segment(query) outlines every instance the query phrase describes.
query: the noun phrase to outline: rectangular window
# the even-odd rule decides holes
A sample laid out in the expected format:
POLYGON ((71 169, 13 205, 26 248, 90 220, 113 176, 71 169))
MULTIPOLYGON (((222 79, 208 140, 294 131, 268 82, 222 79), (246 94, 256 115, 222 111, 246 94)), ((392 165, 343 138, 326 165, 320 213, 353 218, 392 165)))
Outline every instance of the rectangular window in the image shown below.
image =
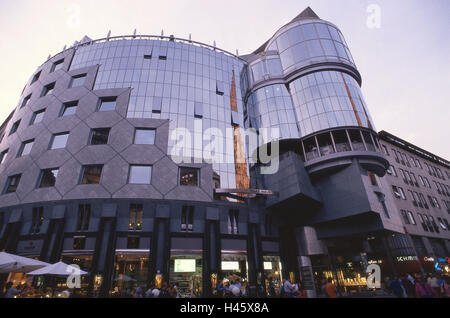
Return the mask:
POLYGON ((91 212, 91 205, 89 204, 79 204, 78 211, 78 215, 77 226, 76 230, 79 231, 87 231, 89 228, 91 212))
POLYGON ((70 83, 69 88, 73 88, 83 86, 85 82, 86 76, 86 74, 81 74, 72 77, 70 83))
POLYGON ((54 82, 52 83, 51 83, 45 86, 44 87, 41 94, 41 97, 48 96, 46 95, 52 94, 55 87, 55 82, 54 82))
POLYGON ((239 230, 238 224, 239 210, 234 209, 230 209, 228 215, 228 234, 239 234, 238 228, 239 230))
POLYGON ((410 222, 406 211, 405 210, 401 210, 401 212, 403 219, 405 223, 406 224, 410 224, 410 222))
POLYGON ((52 136, 52 138, 49 149, 51 150, 65 148, 66 146, 69 134, 68 132, 63 132, 65 133, 56 134, 52 136))
POLYGON ((21 108, 27 105, 29 102, 31 98, 32 94, 30 94, 24 98, 21 105, 21 108))
POLYGON ((378 184, 375 174, 371 173, 373 172, 368 171, 368 175, 371 183, 371 185, 375 186, 379 185, 378 184))
POLYGON ((129 178, 129 179, 128 183, 133 184, 151 184, 151 180, 152 166, 138 165, 130 165, 129 178))
POLYGON ((30 84, 30 85, 36 82, 40 78, 41 72, 40 70, 39 72, 34 75, 32 80, 30 84))
POLYGON ((424 231, 428 232, 428 230, 429 232, 428 227, 424 220, 423 216, 419 213, 417 213, 422 226, 424 230, 424 231))
POLYGON ((162 97, 155 97, 153 98, 152 111, 154 113, 161 113, 162 107, 162 97))
POLYGON ((15 133, 17 131, 20 124, 20 121, 22 120, 19 120, 17 121, 12 125, 9 135, 11 135, 15 133))
POLYGON ((99 145, 106 144, 108 143, 110 128, 97 128, 91 130, 91 134, 90 145, 99 145))
POLYGON ((86 237, 84 236, 74 236, 73 241, 73 249, 76 250, 84 250, 85 248, 86 241, 86 237))
POLYGON ((439 224, 443 230, 447 230, 448 229, 446 225, 440 217, 437 218, 439 224))
POLYGON ((19 175, 15 175, 8 177, 6 185, 4 192, 5 194, 10 193, 16 192, 18 186, 21 178, 21 174, 17 174, 19 175))
POLYGON ((82 175, 81 184, 99 184, 101 179, 101 176, 103 165, 84 165, 82 169, 82 175))
POLYGON ((385 195, 383 193, 379 192, 375 192, 375 195, 376 193, 378 199, 382 206, 383 210, 384 213, 387 218, 390 218, 389 214, 385 201, 385 195))
POLYGON ((74 102, 70 102, 63 104, 63 107, 61 112, 61 116, 63 117, 71 115, 74 115, 76 112, 78 104, 78 101, 72 101, 74 102))
POLYGON ((140 241, 140 237, 135 236, 131 236, 127 238, 127 249, 139 249, 140 241))
POLYGON ((108 97, 106 98, 102 98, 101 97, 99 106, 98 111, 102 112, 107 111, 114 111, 116 107, 116 103, 117 97, 108 97))
POLYGON ((185 186, 198 186, 198 179, 199 169, 195 168, 181 167, 179 168, 180 178, 180 185, 185 186))
POLYGON ((142 229, 143 211, 143 205, 141 204, 130 204, 130 209, 129 211, 130 213, 129 230, 135 231, 140 230, 142 229))
POLYGON ((415 225, 416 225, 416 221, 415 220, 412 212, 410 211, 406 212, 408 213, 408 218, 410 222, 410 224, 415 225))
POLYGON ((53 64, 51 68, 50 73, 60 70, 63 67, 64 59, 60 59, 62 60, 59 60, 54 63, 53 64))
POLYGON ((193 221, 194 207, 192 206, 182 206, 181 225, 181 231, 186 231, 190 232, 193 231, 193 221))
POLYGON ((45 109, 43 109, 33 113, 30 123, 30 125, 33 125, 41 122, 43 119, 45 113, 45 109))
POLYGON ((400 199, 401 197, 401 195, 398 187, 393 185, 392 187, 393 191, 393 192, 395 196, 396 197, 400 199))
POLYGON ((16 157, 26 156, 24 155, 29 155, 32 149, 34 143, 34 139, 32 140, 26 141, 22 143, 21 147, 19 150, 18 156, 16 157))
POLYGON ((202 118, 203 116, 203 104, 200 102, 195 102, 194 107, 194 117, 197 118, 202 118))
POLYGON ((385 155, 389 156, 389 153, 387 148, 386 145, 382 145, 382 148, 385 155))
POLYGON ((167 55, 168 47, 166 46, 161 46, 159 49, 159 59, 161 60, 165 60, 167 59, 167 55))
POLYGON ((39 184, 39 186, 37 187, 41 188, 54 187, 56 182, 56 180, 59 170, 58 168, 54 168, 52 169, 45 169, 41 171, 41 176, 39 184))
POLYGON ((4 163, 7 157, 8 151, 9 150, 6 150, 0 153, 0 165, 4 163))
POLYGON ((44 220, 44 212, 43 207, 34 207, 32 211, 32 222, 30 230, 30 234, 35 234, 40 233, 41 226, 44 220))
POLYGON ((221 81, 216 81, 216 94, 222 96, 224 95, 224 91, 223 84, 221 81))
POLYGON ((153 145, 155 141, 155 129, 136 128, 135 133, 134 140, 134 144, 147 145, 153 145))

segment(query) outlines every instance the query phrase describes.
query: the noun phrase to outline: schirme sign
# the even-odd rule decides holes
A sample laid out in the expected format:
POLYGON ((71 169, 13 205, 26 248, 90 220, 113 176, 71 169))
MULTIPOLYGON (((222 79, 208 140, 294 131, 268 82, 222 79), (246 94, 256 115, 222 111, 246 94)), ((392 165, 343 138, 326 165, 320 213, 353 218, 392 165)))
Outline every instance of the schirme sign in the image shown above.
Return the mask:
POLYGON ((201 121, 195 121, 193 135, 189 129, 178 127, 172 131, 169 139, 175 143, 170 154, 173 161, 178 164, 185 163, 201 163, 205 162, 210 163, 247 163, 254 164, 258 162, 262 163, 261 170, 261 174, 275 174, 279 168, 279 140, 280 132, 278 128, 261 128, 258 132, 252 128, 247 129, 239 128, 238 130, 231 128, 226 128, 225 136, 220 128, 209 128, 203 131, 201 121), (245 147, 249 155, 246 157, 244 149, 234 149, 234 139, 237 133, 242 137, 242 141, 247 141, 245 147), (237 156, 228 156, 224 154, 234 154, 235 150, 238 152, 237 156))

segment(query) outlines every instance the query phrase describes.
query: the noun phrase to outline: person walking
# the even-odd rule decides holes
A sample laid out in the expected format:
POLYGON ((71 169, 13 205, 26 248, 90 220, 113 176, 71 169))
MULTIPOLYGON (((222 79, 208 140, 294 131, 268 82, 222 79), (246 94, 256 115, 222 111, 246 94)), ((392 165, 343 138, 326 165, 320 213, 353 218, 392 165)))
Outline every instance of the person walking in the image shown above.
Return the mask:
POLYGON ((394 294, 397 298, 403 298, 404 291, 402 287, 402 285, 400 281, 397 277, 394 277, 394 278, 391 282, 390 288, 394 294))
POLYGON ((336 286, 332 283, 332 278, 328 278, 328 280, 325 286, 325 293, 328 298, 337 298, 337 290, 336 286))
POLYGON ((275 286, 273 280, 273 278, 270 278, 269 281, 268 289, 269 293, 269 297, 275 297, 276 295, 275 286))
POLYGON ((441 297, 444 298, 450 298, 450 277, 446 276, 448 277, 443 277, 443 280, 441 284, 441 297))
POLYGON ((298 296, 296 297, 301 298, 308 298, 307 293, 307 292, 304 287, 302 282, 300 281, 299 280, 298 287, 298 296))
POLYGON ((430 274, 428 278, 427 282, 436 292, 438 296, 439 298, 440 296, 440 286, 438 276, 437 278, 436 274, 430 274))
POLYGON ((292 283, 289 280, 285 279, 284 279, 283 287, 284 289, 284 293, 285 297, 290 298, 292 298, 293 297, 294 287, 292 283))
POLYGON ((401 279, 401 283, 405 290, 406 296, 405 298, 415 298, 415 292, 414 285, 408 277, 408 275, 404 275, 401 279))
POLYGON ((434 289, 428 284, 422 276, 418 275, 416 280, 415 289, 416 297, 419 298, 434 298, 438 297, 438 295, 434 289))
POLYGON ((20 291, 17 289, 13 287, 12 288, 13 284, 12 282, 8 282, 6 286, 6 291, 5 298, 13 298, 17 295, 20 294, 20 291))

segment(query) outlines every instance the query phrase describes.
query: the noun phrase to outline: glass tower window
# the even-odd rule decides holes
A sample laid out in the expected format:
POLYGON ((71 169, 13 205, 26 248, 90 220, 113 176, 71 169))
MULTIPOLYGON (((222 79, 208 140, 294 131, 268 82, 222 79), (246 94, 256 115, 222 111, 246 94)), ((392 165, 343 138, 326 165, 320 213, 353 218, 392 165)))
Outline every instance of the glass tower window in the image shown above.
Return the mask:
POLYGON ((375 151, 375 147, 370 133, 366 131, 362 131, 363 136, 367 147, 367 150, 371 151, 375 151))
POLYGON ((353 148, 354 151, 364 151, 366 150, 359 130, 348 130, 348 131, 353 148))
POLYGON ((132 165, 130 166, 129 179, 129 183, 132 184, 151 184, 151 178, 152 166, 136 165, 132 165))
POLYGON ((318 151, 315 137, 310 137, 312 138, 309 138, 304 141, 304 145, 306 154, 306 159, 307 161, 319 157, 319 155, 318 151))
POLYGON ((320 152, 321 156, 323 156, 331 154, 335 152, 334 149, 332 142, 330 133, 325 133, 317 136, 317 138, 319 145, 320 152))
POLYGON ((336 149, 338 152, 342 152, 351 151, 350 143, 349 143, 347 135, 345 130, 338 130, 332 132, 336 148, 336 149))

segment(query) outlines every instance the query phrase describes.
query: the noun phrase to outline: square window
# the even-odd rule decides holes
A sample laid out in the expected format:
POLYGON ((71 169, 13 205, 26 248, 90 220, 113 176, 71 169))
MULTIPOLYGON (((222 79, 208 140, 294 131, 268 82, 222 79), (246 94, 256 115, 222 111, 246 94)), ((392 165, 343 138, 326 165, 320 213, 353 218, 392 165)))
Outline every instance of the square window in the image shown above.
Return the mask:
POLYGON ((4 192, 5 194, 10 193, 16 192, 18 186, 20 181, 21 175, 22 174, 17 174, 19 175, 9 176, 7 182, 6 187, 4 192))
POLYGON ((64 59, 60 59, 62 60, 59 60, 54 63, 53 64, 51 68, 50 73, 55 72, 53 71, 57 71, 63 67, 64 59))
POLYGON ((151 178, 152 166, 135 165, 131 165, 130 167, 129 178, 129 182, 127 183, 134 184, 151 184, 151 178))
POLYGON ((162 60, 166 60, 167 58, 167 54, 168 48, 165 46, 161 46, 159 49, 159 59, 162 60))
POLYGON ((135 132, 134 144, 149 145, 153 145, 155 140, 155 130, 151 129, 137 128, 135 132))
POLYGON ((32 95, 31 94, 27 96, 23 99, 22 103, 21 108, 25 106, 29 103, 30 100, 32 95))
POLYGON ((21 147, 19 151, 18 157, 24 156, 29 154, 31 151, 32 147, 34 143, 34 140, 31 140, 23 142, 21 147))
POLYGON ((73 249, 76 250, 83 250, 85 249, 86 237, 74 237, 73 242, 73 249))
POLYGON ((82 75, 73 76, 70 83, 69 88, 73 88, 83 86, 86 78, 86 74, 80 74, 82 75))
POLYGON ((73 101, 75 102, 64 103, 63 106, 61 114, 62 118, 63 117, 71 115, 74 115, 76 112, 78 104, 78 101, 73 101))
POLYGON ((0 164, 3 164, 5 161, 7 157, 8 151, 9 150, 6 150, 0 153, 0 164))
POLYGON ((30 122, 30 125, 33 125, 41 122, 43 119, 45 111, 45 109, 38 111, 33 113, 32 118, 30 122))
POLYGON ((41 97, 48 96, 46 95, 52 94, 55 86, 55 82, 54 82, 50 84, 49 84, 44 87, 42 92, 41 97))
POLYGON ((41 73, 41 71, 40 71, 34 75, 32 80, 30 84, 30 85, 37 81, 40 77, 41 73))
POLYGON ((41 171, 41 176, 39 184, 39 188, 55 187, 56 180, 59 170, 58 168, 53 168, 55 169, 46 169, 41 171))
POLYGON ((102 98, 100 101, 100 105, 98 111, 102 112, 105 111, 111 111, 115 110, 116 106, 116 97, 111 97, 109 98, 102 98))
POLYGON ((180 185, 187 186, 198 186, 198 177, 199 169, 195 168, 181 167, 179 168, 180 172, 180 185))
POLYGON ((99 184, 100 182, 103 165, 87 165, 83 167, 82 171, 83 169, 81 184, 99 184))
POLYGON ((67 141, 69 134, 68 132, 64 132, 66 133, 56 134, 58 135, 53 135, 52 141, 50 147, 51 150, 56 149, 66 148, 67 141))
POLYGON ((152 112, 155 113, 161 113, 162 105, 162 97, 154 97, 153 99, 152 112))
POLYGON ((221 96, 224 95, 224 91, 222 82, 218 81, 216 83, 216 94, 221 95, 221 96))
POLYGON ((15 122, 11 128, 9 135, 11 135, 16 132, 20 124, 20 120, 19 120, 15 122))
POLYGON ((95 128, 97 129, 92 129, 91 136, 90 145, 98 145, 107 144, 109 136, 110 128, 95 128))
POLYGON ((138 237, 128 237, 127 240, 127 249, 139 249, 140 238, 138 237))

